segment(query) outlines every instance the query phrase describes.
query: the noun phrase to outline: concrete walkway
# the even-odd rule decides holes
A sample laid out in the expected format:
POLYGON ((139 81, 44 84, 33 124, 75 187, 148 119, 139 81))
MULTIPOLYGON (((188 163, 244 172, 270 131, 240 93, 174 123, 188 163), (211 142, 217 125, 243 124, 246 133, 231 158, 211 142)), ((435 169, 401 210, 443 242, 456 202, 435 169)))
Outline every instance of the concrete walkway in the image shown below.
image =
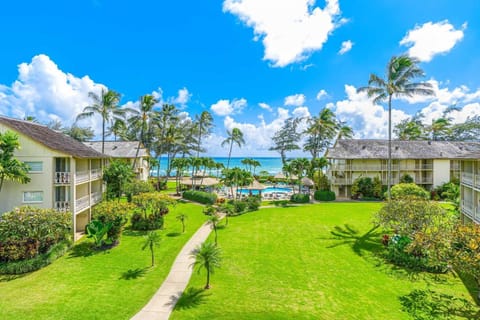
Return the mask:
POLYGON ((153 320, 168 319, 177 301, 182 294, 188 283, 192 273, 192 269, 191 264, 195 261, 190 255, 193 249, 205 241, 211 232, 211 228, 208 223, 204 223, 184 246, 176 258, 167 277, 159 289, 150 300, 147 305, 132 318, 132 320, 153 320))

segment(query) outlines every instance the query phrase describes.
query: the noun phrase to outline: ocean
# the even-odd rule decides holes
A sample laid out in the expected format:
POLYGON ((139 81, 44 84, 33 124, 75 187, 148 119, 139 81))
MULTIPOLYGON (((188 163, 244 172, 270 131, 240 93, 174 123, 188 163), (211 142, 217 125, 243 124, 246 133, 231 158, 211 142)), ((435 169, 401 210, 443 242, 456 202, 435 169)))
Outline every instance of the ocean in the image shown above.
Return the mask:
MULTIPOLYGON (((282 162, 280 157, 253 157, 252 159, 259 161, 261 165, 260 167, 256 167, 255 172, 266 171, 273 175, 277 173, 282 171, 282 162)), ((237 167, 247 169, 241 162, 246 157, 231 157, 230 160, 230 168, 237 167)), ((163 156, 160 160, 160 175, 166 175, 165 169, 167 168, 167 158, 163 156)), ((228 157, 211 157, 216 162, 223 163, 226 168, 228 157)), ((151 175, 156 176, 157 172, 157 167, 151 169, 151 175)), ((175 175, 175 171, 173 169, 170 175, 175 175)), ((212 170, 212 174, 215 175, 216 174, 216 170, 212 170)))

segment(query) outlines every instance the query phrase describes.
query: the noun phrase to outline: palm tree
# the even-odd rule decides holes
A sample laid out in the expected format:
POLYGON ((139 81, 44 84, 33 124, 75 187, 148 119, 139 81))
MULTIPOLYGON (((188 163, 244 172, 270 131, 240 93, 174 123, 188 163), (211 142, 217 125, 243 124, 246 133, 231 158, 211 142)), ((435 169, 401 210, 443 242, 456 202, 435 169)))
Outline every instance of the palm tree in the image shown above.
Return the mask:
POLYGON ((191 255, 195 260, 191 267, 197 267, 199 273, 202 268, 206 269, 207 274, 207 278, 206 282, 205 289, 210 289, 210 274, 214 273, 215 268, 219 268, 221 264, 221 251, 219 247, 213 243, 209 242, 204 242, 199 246, 198 246, 192 251, 191 255))
POLYGON ((419 61, 415 58, 404 55, 397 57, 393 55, 388 64, 386 74, 384 79, 375 74, 371 74, 368 82, 368 86, 359 88, 357 92, 367 92, 369 98, 373 98, 373 102, 376 103, 387 100, 388 102, 388 157, 387 180, 387 190, 388 200, 391 200, 390 188, 391 190, 391 170, 392 150, 391 146, 392 136, 392 123, 391 106, 393 97, 400 97, 404 96, 409 97, 416 95, 434 95, 431 84, 427 82, 412 82, 413 78, 424 76, 424 72, 418 65, 419 61))
POLYGON ((218 216, 216 212, 208 216, 207 220, 208 224, 210 224, 211 227, 214 231, 215 237, 214 241, 216 246, 218 244, 217 241, 218 240, 217 235, 217 231, 218 225, 220 221, 220 217, 218 216))
POLYGON ((93 100, 93 104, 84 108, 82 112, 77 116, 76 120, 80 120, 91 117, 96 114, 99 114, 102 118, 102 153, 104 153, 104 144, 105 140, 106 124, 112 120, 123 119, 125 114, 126 110, 120 109, 118 105, 120 98, 120 94, 112 90, 106 90, 102 88, 100 96, 94 92, 89 92, 88 96, 93 100))
POLYGON ((171 165, 176 171, 176 193, 180 195, 180 179, 183 175, 183 171, 189 166, 189 159, 185 158, 174 158, 172 161, 171 165))
MULTIPOLYGON (((167 131, 171 124, 177 120, 179 111, 175 105, 169 104, 163 104, 161 109, 158 113, 154 120, 157 129, 155 133, 158 139, 155 142, 155 148, 154 146, 156 157, 161 158, 162 154, 164 154, 165 150, 165 142, 167 134, 167 131)), ((160 182, 160 162, 157 168, 157 176, 158 182, 160 182)))
POLYGON ((255 176, 255 173, 256 167, 261 167, 261 163, 257 160, 253 159, 252 158, 251 165, 253 168, 253 176, 255 176))
POLYGON ((179 215, 175 218, 180 221, 182 225, 182 233, 185 233, 185 221, 186 221, 188 217, 187 215, 182 213, 182 214, 179 215))
POLYGON ((107 129, 106 135, 110 136, 113 135, 114 137, 114 141, 118 141, 117 140, 118 137, 122 139, 122 140, 126 138, 127 126, 124 120, 122 119, 115 119, 112 124, 108 131, 107 129))
POLYGON ((191 174, 192 182, 192 190, 194 190, 195 185, 194 180, 195 182, 194 178, 196 171, 198 174, 199 169, 202 164, 202 158, 192 157, 190 158, 189 159, 189 165, 191 166, 192 170, 192 176, 191 174))
POLYGON ((214 124, 213 123, 213 118, 211 114, 207 111, 203 111, 200 115, 196 117, 196 124, 198 128, 197 151, 197 156, 198 158, 201 150, 201 139, 203 135, 203 134, 208 135, 214 124))
POLYGON ((221 170, 225 168, 224 164, 220 162, 216 162, 218 163, 215 163, 215 168, 217 171, 217 172, 216 176, 219 177, 220 175, 220 170, 221 170))
POLYGON ((341 123, 337 133, 337 139, 335 140, 350 139, 352 138, 354 134, 353 129, 349 126, 343 123, 341 123))
POLYGON ((230 145, 229 150, 227 165, 227 170, 229 167, 230 159, 233 146, 234 143, 238 145, 241 149, 241 146, 245 144, 242 131, 241 130, 237 128, 233 128, 231 131, 227 130, 227 137, 221 144, 222 147, 229 144, 230 145))
POLYGON ((141 145, 143 143, 145 147, 149 147, 150 143, 146 140, 145 133, 150 131, 149 124, 152 120, 155 117, 156 113, 153 108, 159 101, 152 95, 144 95, 140 97, 139 106, 139 110, 132 110, 133 116, 129 119, 130 123, 137 127, 140 126, 140 137, 132 167, 135 168, 136 163, 141 145))
POLYGON ((332 110, 326 107, 322 109, 317 117, 316 116, 312 117, 309 121, 309 126, 305 132, 307 136, 306 141, 304 145, 304 151, 309 151, 314 159, 318 157, 320 152, 326 149, 330 145, 330 141, 335 137, 336 133, 339 128, 339 124, 332 110))
MULTIPOLYGON (((302 188, 302 179, 306 174, 309 170, 311 162, 306 158, 298 158, 291 161, 291 165, 293 168, 293 172, 298 176, 299 190, 299 194, 302 188)), ((314 159, 311 160, 315 161, 314 159)))
POLYGON ((241 160, 241 162, 247 169, 247 170, 251 172, 252 170, 252 163, 253 159, 251 158, 245 158, 241 160))
POLYGON ((154 256, 154 247, 158 247, 160 244, 161 237, 160 236, 157 232, 151 231, 150 233, 149 231, 145 237, 145 241, 142 250, 144 250, 148 247, 149 247, 151 254, 151 258, 152 268, 154 265, 154 261, 155 263, 154 256))

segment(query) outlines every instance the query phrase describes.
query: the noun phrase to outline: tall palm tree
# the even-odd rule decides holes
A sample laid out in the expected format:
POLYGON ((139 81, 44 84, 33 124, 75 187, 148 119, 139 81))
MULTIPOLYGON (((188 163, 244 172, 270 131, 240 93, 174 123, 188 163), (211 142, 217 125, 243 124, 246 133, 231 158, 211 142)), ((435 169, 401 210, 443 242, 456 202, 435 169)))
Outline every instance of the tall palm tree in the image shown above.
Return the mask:
POLYGON ((393 56, 388 63, 385 78, 382 78, 375 74, 371 74, 368 82, 368 86, 359 88, 357 92, 367 92, 369 98, 373 98, 373 102, 376 103, 387 100, 388 102, 388 157, 387 180, 387 190, 388 200, 391 200, 390 188, 391 190, 391 176, 392 150, 391 146, 392 136, 392 127, 391 112, 392 98, 405 96, 410 97, 416 95, 434 95, 431 84, 427 82, 412 82, 412 79, 425 75, 423 71, 418 65, 419 61, 415 58, 404 55, 399 56, 393 56))
POLYGON ((215 269, 220 267, 221 263, 221 252, 220 248, 213 243, 209 242, 204 242, 199 246, 198 246, 192 251, 191 255, 195 260, 192 266, 198 268, 198 273, 203 267, 207 273, 207 278, 206 282, 205 289, 210 289, 210 274, 214 273, 215 269))
POLYGON ((198 158, 201 150, 201 140, 203 135, 208 135, 214 124, 213 123, 213 118, 211 114, 207 111, 203 111, 200 115, 196 117, 196 124, 198 128, 197 150, 197 156, 198 158))
POLYGON ((353 129, 349 126, 343 123, 341 123, 337 133, 337 140, 347 139, 351 139, 352 138, 354 134, 353 129))
MULTIPOLYGON (((161 158, 165 151, 165 142, 167 134, 167 131, 173 121, 174 123, 178 118, 179 111, 174 104, 163 104, 161 109, 158 113, 154 121, 156 125, 156 130, 155 134, 157 138, 154 146, 156 157, 161 158)), ((160 161, 157 167, 157 176, 158 182, 160 182, 160 161)))
POLYGON ((291 165, 293 169, 293 172, 298 176, 299 192, 299 194, 302 189, 302 178, 306 175, 309 170, 311 165, 310 161, 306 158, 297 158, 291 161, 291 165))
POLYGON ((331 140, 335 137, 336 133, 339 128, 339 124, 337 120, 335 115, 331 109, 325 107, 320 111, 318 116, 314 116, 308 121, 309 125, 305 132, 307 136, 306 141, 304 145, 304 151, 309 151, 314 159, 318 157, 320 152, 326 149, 329 145, 331 140))
POLYGON ((256 167, 261 167, 261 163, 257 160, 253 159, 252 158, 251 165, 253 168, 253 176, 255 176, 255 173, 256 167))
POLYGON ((106 135, 110 136, 113 135, 114 137, 114 141, 116 142, 118 138, 125 139, 127 130, 127 126, 124 120, 122 119, 115 119, 109 129, 108 131, 107 129, 106 135))
POLYGON ((171 163, 171 166, 175 169, 176 173, 176 193, 179 194, 180 192, 180 179, 182 175, 183 177, 183 171, 187 168, 188 168, 189 163, 189 159, 185 158, 174 158, 171 163))
POLYGON ((106 124, 113 120, 114 121, 117 119, 123 119, 125 115, 126 110, 120 108, 118 104, 120 100, 120 94, 112 90, 105 90, 103 87, 100 95, 94 92, 89 92, 88 95, 93 101, 93 104, 84 108, 82 112, 77 116, 76 120, 80 120, 91 117, 96 114, 99 114, 102 118, 102 153, 104 153, 104 144, 105 140, 106 124))
POLYGON ((241 146, 245 144, 242 131, 241 130, 237 128, 233 128, 231 131, 227 130, 227 137, 221 144, 222 147, 229 144, 230 145, 229 150, 227 165, 227 170, 229 167, 230 159, 233 146, 234 143, 238 145, 241 149, 241 146))
POLYGON ((140 97, 139 106, 139 110, 132 110, 133 116, 129 119, 130 123, 136 126, 140 126, 140 137, 132 167, 135 168, 136 163, 141 145, 143 144, 147 147, 151 144, 146 141, 145 133, 150 131, 149 129, 149 125, 152 120, 156 115, 156 112, 154 111, 154 107, 159 101, 152 95, 144 95, 140 97))

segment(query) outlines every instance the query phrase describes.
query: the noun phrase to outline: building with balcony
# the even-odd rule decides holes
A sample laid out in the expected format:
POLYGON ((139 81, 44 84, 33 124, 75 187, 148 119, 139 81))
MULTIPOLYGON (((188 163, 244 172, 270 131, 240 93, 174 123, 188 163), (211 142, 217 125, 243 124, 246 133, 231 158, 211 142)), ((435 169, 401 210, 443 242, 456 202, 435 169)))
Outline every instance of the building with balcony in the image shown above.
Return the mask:
POLYGON ((72 212, 73 228, 75 232, 83 232, 91 217, 91 208, 102 200, 103 191, 102 174, 102 169, 105 156, 80 142, 60 132, 52 130, 41 124, 0 116, 0 132, 13 131, 18 135, 21 149, 15 151, 15 157, 28 165, 30 169, 29 174, 31 180, 28 184, 6 181, 0 193, 0 214, 19 206, 28 205, 44 208, 52 208, 62 211, 72 212))
MULTIPOLYGON (((113 159, 121 159, 126 161, 132 165, 136 157, 137 157, 134 170, 136 174, 136 178, 143 181, 147 181, 149 174, 150 170, 149 165, 149 154, 148 150, 141 145, 137 156, 138 141, 105 141, 104 146, 104 154, 113 159)), ((101 153, 102 151, 102 141, 93 141, 91 142, 85 142, 86 145, 101 153)))
MULTIPOLYGON (((470 157, 472 153, 480 152, 480 143, 474 142, 428 141, 392 141, 392 172, 391 181, 392 185, 399 183, 400 178, 405 174, 411 176, 416 184, 420 185, 429 190, 460 176, 460 165, 462 160, 470 157)), ((326 156, 330 161, 330 166, 328 170, 328 176, 332 184, 332 189, 338 198, 349 198, 351 194, 351 186, 358 177, 379 177, 384 185, 387 185, 388 159, 388 140, 354 139, 356 140, 338 140, 333 147, 327 150, 326 156)))
POLYGON ((480 153, 471 154, 471 159, 464 160, 461 164, 460 197, 460 206, 463 218, 465 222, 473 222, 480 223, 480 153))

